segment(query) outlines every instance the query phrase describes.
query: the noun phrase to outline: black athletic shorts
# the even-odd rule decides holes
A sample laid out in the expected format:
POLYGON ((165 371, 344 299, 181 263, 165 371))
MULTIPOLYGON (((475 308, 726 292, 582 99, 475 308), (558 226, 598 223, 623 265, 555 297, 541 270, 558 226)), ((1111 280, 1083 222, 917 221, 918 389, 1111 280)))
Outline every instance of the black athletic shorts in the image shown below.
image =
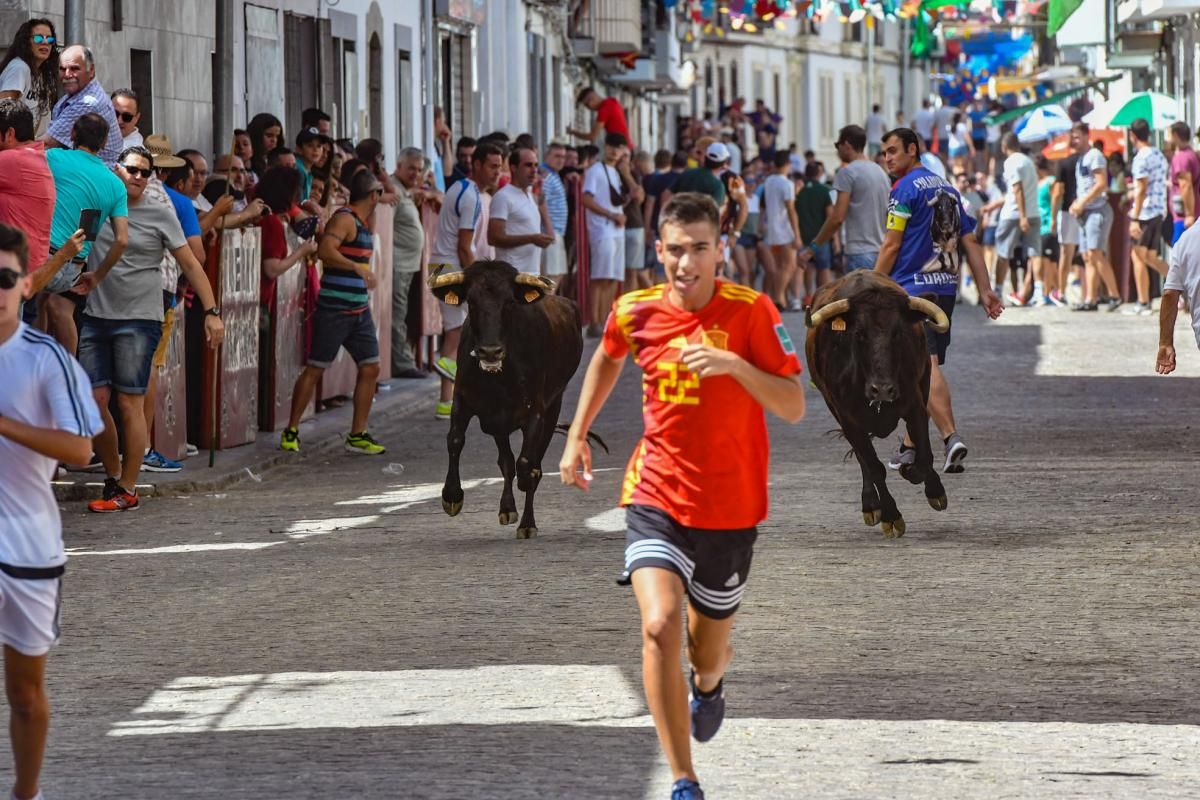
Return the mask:
MULTIPOLYGON (((950 344, 952 327, 944 333, 937 333, 931 325, 924 325, 927 338, 928 355, 937 357, 937 363, 942 366, 945 362, 947 350, 950 344)), ((951 322, 956 303, 956 295, 938 295, 935 299, 936 304, 941 308, 951 322)))
POLYGON ((683 526, 662 510, 646 505, 630 505, 626 512, 627 528, 625 558, 625 571, 630 575, 641 567, 657 567, 670 570, 679 575, 685 586, 690 603, 705 616, 714 619, 725 619, 736 613, 746 588, 757 532, 756 528, 721 530, 697 529, 683 526))
POLYGON ((1147 248, 1157 253, 1161 244, 1162 238, 1163 217, 1160 215, 1149 219, 1140 221, 1141 230, 1141 234, 1135 245, 1147 248))

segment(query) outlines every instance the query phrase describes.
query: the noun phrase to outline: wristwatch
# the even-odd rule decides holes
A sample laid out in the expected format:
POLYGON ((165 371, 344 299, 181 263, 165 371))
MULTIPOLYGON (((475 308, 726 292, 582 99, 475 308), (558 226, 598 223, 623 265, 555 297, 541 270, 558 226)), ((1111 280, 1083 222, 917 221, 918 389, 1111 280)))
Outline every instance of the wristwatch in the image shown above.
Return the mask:
POLYGON ((220 318, 221 314, 220 308, 216 306, 211 308, 204 311, 205 315, 207 315, 215 317, 220 318))

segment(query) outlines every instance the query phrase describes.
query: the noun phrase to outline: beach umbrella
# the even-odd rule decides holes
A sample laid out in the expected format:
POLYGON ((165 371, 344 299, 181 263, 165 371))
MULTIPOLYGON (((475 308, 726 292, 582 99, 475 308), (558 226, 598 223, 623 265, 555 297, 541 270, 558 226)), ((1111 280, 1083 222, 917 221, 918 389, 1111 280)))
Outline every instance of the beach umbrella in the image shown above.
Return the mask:
POLYGON ((1049 140, 1060 134, 1070 130, 1072 123, 1067 113, 1062 107, 1055 105, 1048 105, 1033 109, 1015 128, 1019 142, 1026 143, 1049 140))
POLYGON ((1128 127, 1138 118, 1147 120, 1152 129, 1162 129, 1170 126, 1182 117, 1182 111, 1178 103, 1174 98, 1160 93, 1147 91, 1135 94, 1122 104, 1108 122, 1106 127, 1128 127))

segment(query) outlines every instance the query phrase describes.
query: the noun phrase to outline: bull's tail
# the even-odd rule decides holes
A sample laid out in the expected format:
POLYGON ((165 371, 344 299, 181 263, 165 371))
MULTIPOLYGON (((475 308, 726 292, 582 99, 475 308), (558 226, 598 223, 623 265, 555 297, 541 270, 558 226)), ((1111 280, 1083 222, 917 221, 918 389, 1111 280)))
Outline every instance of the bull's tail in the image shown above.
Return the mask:
MULTIPOLYGON (((602 448, 606 454, 610 453, 609 449, 603 439, 593 432, 589 431, 587 434, 587 439, 602 448)), ((560 423, 555 426, 555 433, 560 433, 565 436, 568 433, 570 426, 564 423, 560 423)))

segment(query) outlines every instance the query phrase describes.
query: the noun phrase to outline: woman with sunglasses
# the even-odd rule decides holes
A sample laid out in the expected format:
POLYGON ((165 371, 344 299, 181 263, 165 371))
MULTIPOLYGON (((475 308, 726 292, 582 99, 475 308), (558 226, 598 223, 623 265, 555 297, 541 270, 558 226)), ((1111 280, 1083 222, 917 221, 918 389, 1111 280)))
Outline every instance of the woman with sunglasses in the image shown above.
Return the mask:
POLYGON ((40 134, 49 120, 51 111, 58 98, 59 88, 58 79, 59 61, 55 28, 50 20, 38 18, 29 20, 19 27, 4 59, 0 63, 0 99, 22 99, 34 115, 36 133, 40 134))

